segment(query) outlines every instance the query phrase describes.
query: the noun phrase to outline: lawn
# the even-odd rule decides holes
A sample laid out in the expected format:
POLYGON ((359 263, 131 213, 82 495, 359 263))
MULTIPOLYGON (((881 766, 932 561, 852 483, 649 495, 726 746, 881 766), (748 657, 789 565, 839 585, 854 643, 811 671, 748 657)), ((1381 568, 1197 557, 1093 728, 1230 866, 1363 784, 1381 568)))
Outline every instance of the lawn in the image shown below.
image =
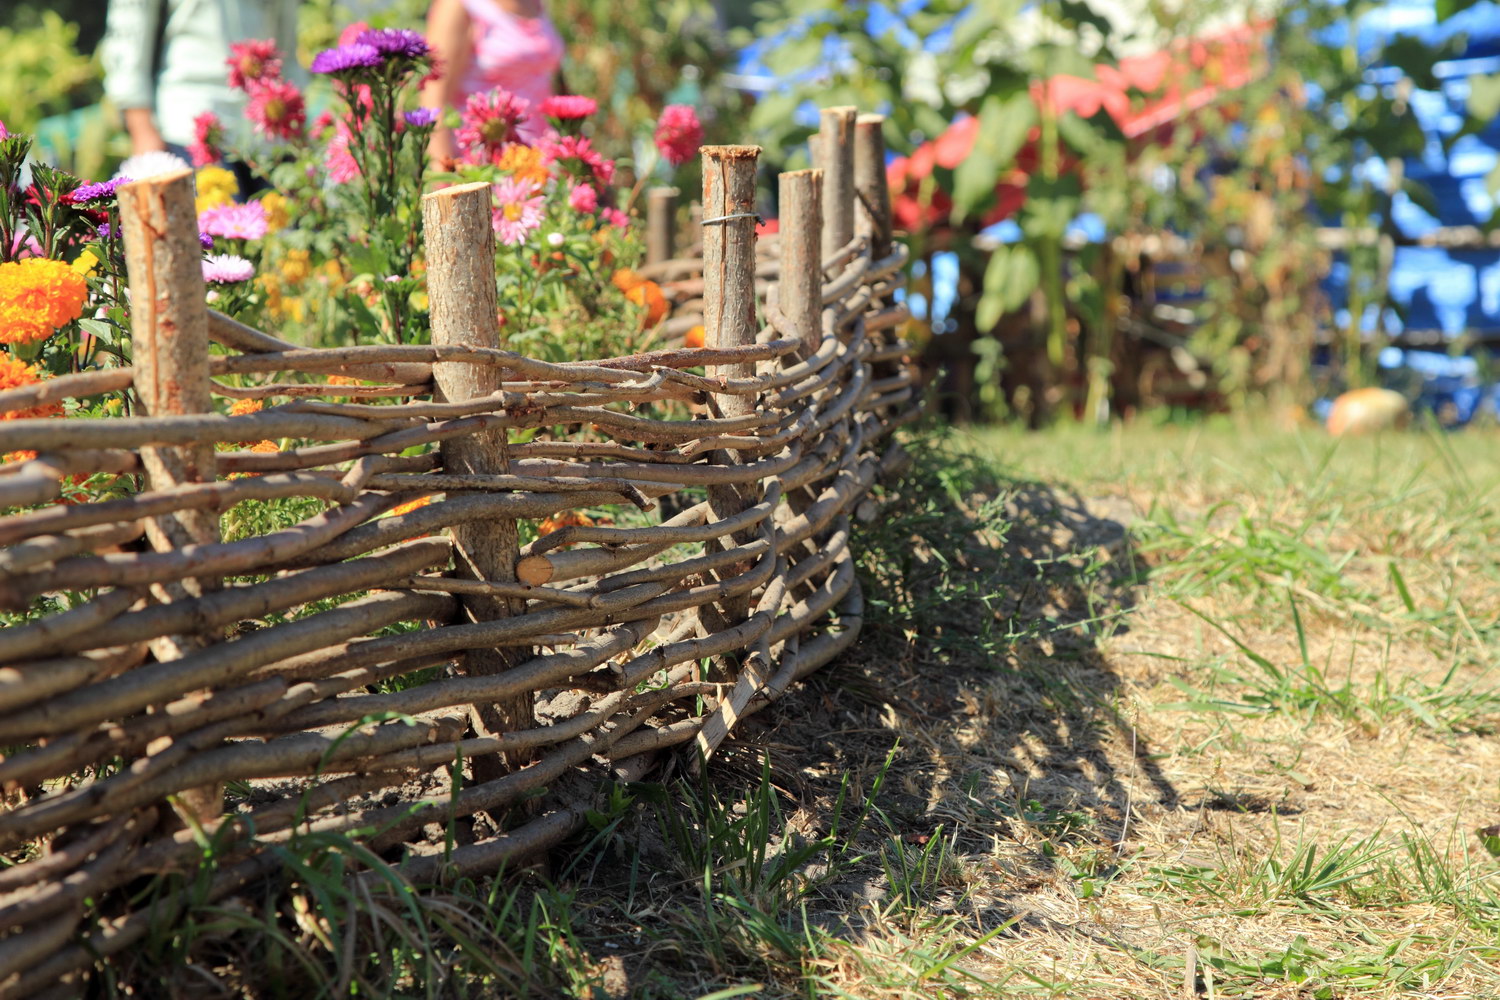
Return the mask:
POLYGON ((362 982, 361 994, 464 996, 1170 997, 1500 996, 1500 865, 1481 831, 1500 822, 1500 694, 1494 674, 1500 654, 1500 439, 1491 433, 1333 441, 1319 431, 1273 433, 1229 426, 928 433, 913 442, 914 463, 860 532, 868 612, 859 646, 737 732, 702 778, 685 759, 656 784, 623 786, 595 813, 589 831, 537 867, 496 880, 392 894, 379 878, 340 890, 338 845, 292 845, 299 876, 271 891, 302 932, 263 933, 271 899, 256 890, 195 918, 185 933, 140 952, 140 962, 196 961, 226 980, 276 967, 284 988, 308 974, 323 987, 362 982))

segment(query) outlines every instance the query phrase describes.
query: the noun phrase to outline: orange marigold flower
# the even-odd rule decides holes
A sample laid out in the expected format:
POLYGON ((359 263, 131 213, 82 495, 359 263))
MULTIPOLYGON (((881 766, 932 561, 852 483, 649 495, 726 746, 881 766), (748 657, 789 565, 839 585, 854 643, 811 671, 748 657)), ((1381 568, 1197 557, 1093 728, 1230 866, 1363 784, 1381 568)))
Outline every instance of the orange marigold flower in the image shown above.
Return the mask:
POLYGON ((0 265, 0 343, 25 344, 45 339, 63 325, 80 317, 88 294, 86 279, 65 262, 38 257, 0 265))
POLYGON ((400 504, 392 510, 392 515, 403 515, 428 505, 432 501, 432 496, 425 496, 420 498, 400 504))
POLYGON ((626 293, 640 285, 646 280, 634 271, 627 268, 622 268, 615 271, 611 278, 612 282, 617 288, 626 293))
POLYGON ((684 338, 684 346, 688 348, 701 348, 705 346, 705 338, 706 334, 705 327, 700 324, 689 329, 684 338))
POLYGON ((576 510, 568 510, 546 518, 539 524, 539 535, 546 535, 565 528, 574 526, 585 527, 593 526, 595 522, 588 515, 576 510))
POLYGON ((279 444, 273 440, 262 440, 252 445, 249 451, 259 453, 277 453, 282 450, 279 444))
POLYGON ((263 409, 263 401, 259 399, 248 398, 237 400, 232 404, 229 411, 230 415, 235 416, 247 415, 259 412, 263 409))
POLYGON ((30 450, 19 450, 6 453, 0 457, 0 463, 7 464, 11 464, 24 462, 32 460, 38 457, 38 452, 30 450))
POLYGON ((665 316, 669 309, 669 305, 659 286, 653 281, 645 281, 625 292, 626 298, 633 303, 644 307, 646 311, 643 317, 643 325, 648 328, 654 326, 665 316))
MULTIPOLYGON (((33 365, 25 363, 0 351, 0 391, 33 385, 41 381, 42 377, 33 365)), ((63 407, 59 401, 40 405, 7 411, 0 414, 0 420, 45 417, 63 414, 63 407)))

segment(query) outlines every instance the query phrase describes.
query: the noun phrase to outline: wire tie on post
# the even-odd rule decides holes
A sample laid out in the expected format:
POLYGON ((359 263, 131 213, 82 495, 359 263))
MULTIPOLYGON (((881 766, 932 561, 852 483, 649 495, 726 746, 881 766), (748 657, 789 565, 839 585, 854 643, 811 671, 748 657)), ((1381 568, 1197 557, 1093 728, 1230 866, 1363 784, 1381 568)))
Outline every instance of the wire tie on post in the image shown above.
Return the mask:
POLYGON ((758 225, 764 225, 763 221, 756 212, 740 212, 701 220, 700 225, 716 224, 734 220, 749 218, 754 219, 758 225))

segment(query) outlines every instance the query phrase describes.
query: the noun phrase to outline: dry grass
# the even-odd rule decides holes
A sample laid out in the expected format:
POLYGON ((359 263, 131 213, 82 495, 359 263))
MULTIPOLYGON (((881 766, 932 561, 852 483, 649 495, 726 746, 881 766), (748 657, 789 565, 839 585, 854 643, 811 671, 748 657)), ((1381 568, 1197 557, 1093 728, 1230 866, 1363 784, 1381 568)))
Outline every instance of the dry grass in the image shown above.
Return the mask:
MULTIPOLYGON (((819 881, 771 919, 800 938, 790 951, 748 933, 736 958, 695 966, 692 944, 626 967, 642 995, 690 995, 746 983, 771 996, 1500 997, 1500 867, 1473 831, 1500 821, 1497 666, 1500 613, 1500 439, 1482 434, 1445 439, 1414 435, 1336 445, 1320 435, 1266 437, 1250 432, 1134 428, 1107 437, 1076 431, 990 434, 964 444, 997 469, 1010 527, 976 533, 969 546, 943 551, 926 520, 909 539, 908 592, 844 662, 795 698, 759 736, 784 773, 773 781, 804 840, 827 832, 828 805, 841 775, 868 790, 887 750, 896 747, 869 823, 833 884, 819 881)), ((663 924, 673 936, 715 902, 700 896, 663 924)), ((966 513, 983 515, 983 483, 958 476, 966 513)), ((754 736, 735 750, 753 760, 754 736)))
MULTIPOLYGON (((543 869, 397 901, 427 923, 387 982, 421 996, 732 997, 1500 997, 1500 868, 1474 831, 1500 821, 1500 565, 1500 437, 1478 432, 1447 438, 1407 435, 1336 445, 1319 434, 1267 436, 1250 429, 1133 428, 1108 434, 994 432, 918 443, 918 467, 860 539, 870 616, 858 647, 727 742, 702 783, 682 775, 616 791, 585 835, 543 869)), ((254 995, 331 995, 348 971, 324 981, 254 995)), ((358 938, 374 962, 392 946, 379 935, 358 938)), ((364 901, 347 900, 356 931, 364 901)))

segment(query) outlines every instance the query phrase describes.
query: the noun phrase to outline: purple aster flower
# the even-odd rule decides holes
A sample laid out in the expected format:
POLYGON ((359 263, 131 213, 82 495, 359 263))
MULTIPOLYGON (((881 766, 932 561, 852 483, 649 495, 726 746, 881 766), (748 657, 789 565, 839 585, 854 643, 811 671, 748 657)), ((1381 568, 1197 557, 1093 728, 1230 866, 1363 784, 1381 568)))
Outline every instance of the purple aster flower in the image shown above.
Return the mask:
POLYGON ((436 123, 438 115, 435 109, 423 107, 405 113, 404 117, 407 124, 415 128, 423 128, 432 126, 436 123))
POLYGON ((394 58, 399 57, 411 59, 421 58, 429 53, 429 48, 423 36, 417 32, 405 29, 382 29, 365 31, 357 37, 356 44, 369 45, 386 58, 394 58))
POLYGON ((333 75, 379 66, 383 60, 381 53, 372 45, 356 42, 323 51, 315 56, 309 69, 314 73, 333 75))
MULTIPOLYGON (((205 232, 200 232, 198 237, 201 247, 205 250, 212 250, 214 242, 213 236, 205 232)), ((100 230, 107 228, 107 224, 100 230)))
POLYGON ((206 256, 201 264, 204 281, 210 284, 234 284, 250 280, 254 274, 254 268, 250 261, 238 256, 229 254, 206 256))
POLYGON ((100 224, 97 230, 97 236, 101 239, 108 239, 112 233, 112 229, 109 223, 100 224))
POLYGON ((124 178, 115 178, 110 180, 101 182, 84 184, 70 192, 63 198, 70 204, 86 204, 104 200, 114 197, 117 188, 126 182, 124 178))

